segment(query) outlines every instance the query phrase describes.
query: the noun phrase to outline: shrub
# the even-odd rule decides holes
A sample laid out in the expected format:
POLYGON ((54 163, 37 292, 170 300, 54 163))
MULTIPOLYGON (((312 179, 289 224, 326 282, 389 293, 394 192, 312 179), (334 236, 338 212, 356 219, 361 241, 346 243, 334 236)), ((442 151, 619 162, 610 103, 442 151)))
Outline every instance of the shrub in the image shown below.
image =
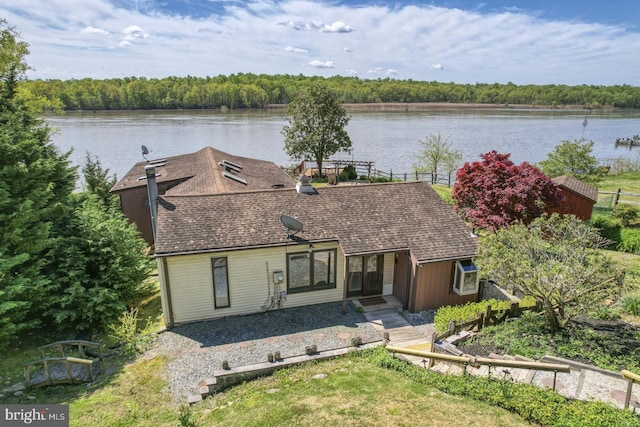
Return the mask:
POLYGON ((600 235, 605 238, 617 243, 621 242, 620 231, 621 233, 621 226, 619 221, 607 216, 598 216, 593 219, 592 223, 592 227, 597 229, 600 235))
POLYGON ((356 180, 358 177, 357 172, 354 166, 352 165, 347 165, 339 175, 339 180, 342 182, 356 180))
MULTIPOLYGON (((502 301, 495 299, 491 299, 475 303, 471 302, 457 306, 447 306, 439 308, 436 313, 434 319, 435 328, 438 333, 442 333, 446 331, 451 320, 453 320, 457 323, 462 323, 473 320, 478 317, 479 313, 484 313, 487 305, 491 305, 492 310, 507 310, 510 306, 512 301, 502 301)), ((526 297, 520 302, 521 307, 535 305, 535 300, 531 297, 526 297)))
POLYGON ((609 306, 598 306, 595 310, 589 313, 591 317, 600 320, 616 320, 620 318, 620 314, 616 308, 609 306))
POLYGON ((620 241, 617 247, 618 250, 621 251, 633 253, 640 253, 640 229, 630 228, 622 228, 620 231, 620 241))
POLYGON ((640 210, 636 207, 632 205, 628 204, 617 204, 613 209, 611 215, 615 218, 619 220, 624 227, 629 227, 632 223, 636 221, 640 215, 640 210))
POLYGON ((631 315, 640 316, 640 295, 626 295, 620 299, 619 304, 622 308, 625 313, 631 315))
POLYGON ((146 351, 153 340, 153 335, 145 333, 148 328, 147 326, 143 332, 138 329, 138 308, 132 308, 123 312, 118 323, 110 325, 108 329, 111 333, 112 337, 116 339, 123 347, 126 355, 133 355, 146 351))

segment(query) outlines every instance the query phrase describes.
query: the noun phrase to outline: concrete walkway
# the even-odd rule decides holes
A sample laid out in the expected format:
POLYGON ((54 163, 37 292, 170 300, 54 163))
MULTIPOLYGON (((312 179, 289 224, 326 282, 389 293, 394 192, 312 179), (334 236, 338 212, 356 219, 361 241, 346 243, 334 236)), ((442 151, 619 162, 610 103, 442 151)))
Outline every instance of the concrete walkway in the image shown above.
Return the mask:
MULTIPOLYGON (((364 306, 358 301, 354 301, 354 305, 362 307, 364 316, 372 325, 382 338, 388 337, 388 344, 394 346, 429 351, 431 344, 426 336, 416 331, 399 312, 402 308, 402 304, 393 296, 383 296, 386 303, 364 306)), ((414 356, 405 355, 404 357, 411 362, 417 364, 422 363, 423 358, 414 356)))

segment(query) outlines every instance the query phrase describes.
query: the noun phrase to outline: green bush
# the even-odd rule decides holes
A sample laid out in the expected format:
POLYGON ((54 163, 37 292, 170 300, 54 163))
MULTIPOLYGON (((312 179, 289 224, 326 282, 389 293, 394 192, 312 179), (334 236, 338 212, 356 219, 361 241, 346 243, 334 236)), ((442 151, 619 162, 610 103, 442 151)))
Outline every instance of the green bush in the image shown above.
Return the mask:
POLYGON ((620 319, 620 315, 617 309, 613 307, 609 306, 598 306, 595 310, 589 313, 590 317, 600 320, 615 320, 620 319))
POLYGON ((352 165, 347 165, 339 175, 339 178, 338 176, 340 182, 352 181, 357 179, 358 177, 357 172, 354 166, 352 165))
POLYGON ((615 218, 619 220, 624 227, 629 227, 632 223, 636 221, 640 215, 640 210, 636 207, 629 204, 624 204, 622 203, 615 206, 612 211, 611 215, 615 218))
POLYGON ((610 240, 616 244, 621 242, 620 231, 621 233, 621 226, 620 222, 615 219, 608 216, 601 215, 594 218, 592 222, 592 227, 598 229, 600 235, 605 238, 610 240))
POLYGON ((625 313, 631 315, 640 316, 640 295, 626 295, 620 299, 619 304, 622 308, 625 313))
POLYGON ((621 251, 633 253, 640 253, 640 229, 630 228, 622 228, 620 231, 620 237, 621 239, 617 247, 618 250, 621 251))
MULTIPOLYGON (((434 317, 435 328, 438 333, 442 333, 446 331, 451 320, 453 320, 457 323, 463 323, 477 318, 480 313, 484 313, 487 305, 491 305, 492 310, 507 310, 510 306, 512 301, 502 301, 495 299, 491 299, 475 303, 471 302, 457 306, 446 306, 438 309, 434 317)), ((521 307, 535 305, 535 300, 531 297, 526 297, 520 303, 521 307)))

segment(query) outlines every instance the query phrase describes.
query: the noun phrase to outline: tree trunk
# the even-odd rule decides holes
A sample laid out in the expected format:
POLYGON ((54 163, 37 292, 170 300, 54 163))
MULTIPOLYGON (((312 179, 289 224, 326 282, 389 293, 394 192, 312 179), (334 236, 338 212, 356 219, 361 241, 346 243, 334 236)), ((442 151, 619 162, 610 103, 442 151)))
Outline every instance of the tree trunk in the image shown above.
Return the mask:
POLYGON ((543 303, 544 305, 544 311, 553 332, 559 331, 561 328, 560 322, 551 302, 551 301, 545 299, 543 303))

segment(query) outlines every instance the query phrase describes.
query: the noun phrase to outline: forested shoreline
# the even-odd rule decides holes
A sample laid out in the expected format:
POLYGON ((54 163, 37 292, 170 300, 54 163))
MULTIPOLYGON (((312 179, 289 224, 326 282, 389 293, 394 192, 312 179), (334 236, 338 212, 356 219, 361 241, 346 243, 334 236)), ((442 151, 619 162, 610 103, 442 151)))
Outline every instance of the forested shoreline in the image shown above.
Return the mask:
POLYGON ((464 84, 409 80, 381 79, 372 80, 337 76, 329 78, 287 75, 261 75, 240 73, 227 76, 205 77, 178 77, 154 78, 132 77, 98 80, 88 78, 76 80, 27 80, 20 83, 22 94, 26 99, 37 100, 39 108, 46 111, 71 111, 181 109, 232 109, 255 108, 262 109, 279 104, 288 104, 302 88, 317 80, 323 80, 337 94, 343 104, 416 104, 439 103, 466 105, 492 105, 497 106, 516 105, 532 107, 564 108, 568 106, 586 108, 614 108, 629 109, 640 108, 640 87, 627 85, 607 86, 581 85, 577 86, 557 85, 542 85, 488 84, 484 83, 464 84))

